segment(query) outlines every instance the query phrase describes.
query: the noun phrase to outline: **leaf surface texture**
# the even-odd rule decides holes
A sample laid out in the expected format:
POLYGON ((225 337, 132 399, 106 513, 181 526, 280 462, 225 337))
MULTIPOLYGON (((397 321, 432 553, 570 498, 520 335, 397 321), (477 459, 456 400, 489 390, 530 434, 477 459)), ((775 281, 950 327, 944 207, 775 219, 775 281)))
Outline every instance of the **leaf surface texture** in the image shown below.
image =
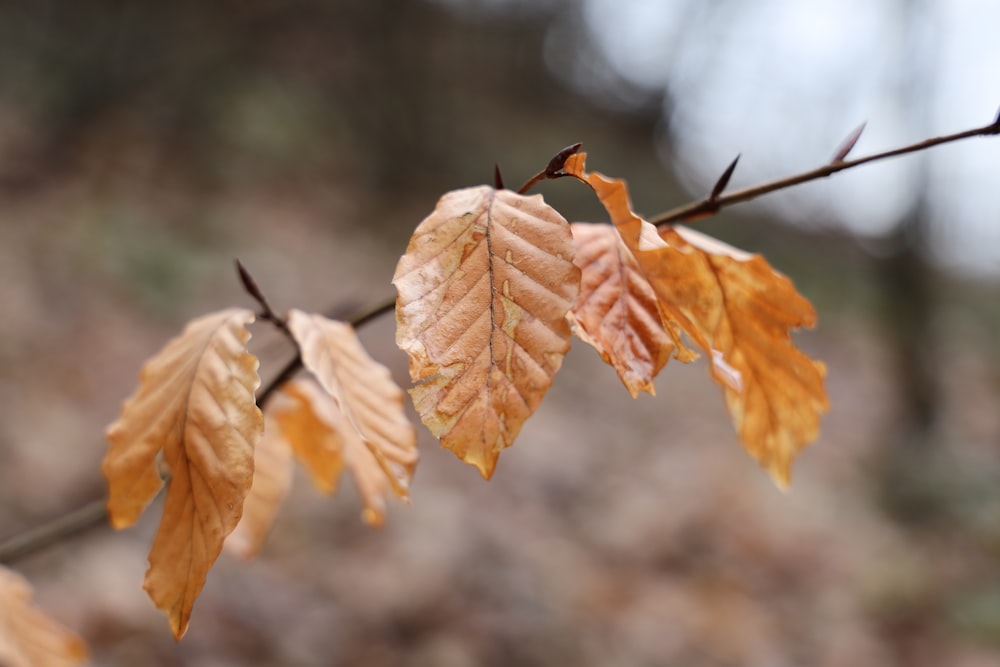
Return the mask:
POLYGON ((580 272, 573 263, 574 249, 568 223, 540 198, 482 186, 446 193, 432 213, 417 227, 397 267, 393 282, 397 289, 397 344, 409 354, 411 378, 418 384, 410 391, 418 414, 434 435, 461 459, 477 467, 485 479, 492 475, 500 452, 513 443, 525 420, 536 410, 569 348, 570 330, 566 316, 578 297, 580 272))
POLYGON ((661 321, 655 292, 642 274, 636 261, 614 228, 606 224, 573 223, 571 227, 576 251, 575 262, 582 272, 579 299, 569 315, 575 334, 596 349, 604 361, 613 367, 632 396, 636 397, 641 390, 655 395, 653 380, 669 359, 674 347, 671 337, 661 321))
MULTIPOLYGON (((381 525, 384 518, 388 494, 407 487, 410 480, 409 476, 392 479, 370 447, 364 441, 330 394, 316 382, 310 379, 300 379, 287 382, 281 390, 280 399, 275 405, 274 418, 281 435, 310 474, 315 485, 325 493, 333 493, 337 489, 341 475, 345 469, 352 474, 363 504, 362 519, 372 525, 381 525)), ((414 469, 410 466, 404 468, 410 475, 414 469)))
POLYGON ((289 327, 300 347, 303 363, 332 398, 346 421, 345 431, 353 430, 355 434, 344 433, 345 439, 361 441, 381 468, 396 495, 405 500, 408 496, 408 486, 418 460, 415 429, 405 415, 403 391, 393 380, 388 369, 370 357, 363 347, 354 330, 349 324, 328 319, 320 315, 291 310, 288 321, 289 327))
POLYGON ((259 384, 257 359, 245 350, 254 313, 244 309, 227 309, 191 321, 184 331, 142 367, 139 390, 125 402, 120 417, 106 430, 110 445, 102 466, 109 485, 108 511, 116 529, 131 525, 161 486, 160 465, 169 479, 162 519, 151 549, 144 587, 156 605, 167 614, 173 633, 179 639, 186 631, 195 599, 203 587, 207 572, 218 556, 224 540, 240 520, 244 499, 252 483, 254 448, 264 426, 253 395, 259 384))
POLYGON ((231 553, 243 559, 250 559, 258 555, 285 499, 291 487, 293 476, 293 459, 291 447, 281 433, 270 410, 264 410, 264 433, 255 447, 253 483, 245 499, 242 517, 233 532, 226 538, 225 547, 231 553))

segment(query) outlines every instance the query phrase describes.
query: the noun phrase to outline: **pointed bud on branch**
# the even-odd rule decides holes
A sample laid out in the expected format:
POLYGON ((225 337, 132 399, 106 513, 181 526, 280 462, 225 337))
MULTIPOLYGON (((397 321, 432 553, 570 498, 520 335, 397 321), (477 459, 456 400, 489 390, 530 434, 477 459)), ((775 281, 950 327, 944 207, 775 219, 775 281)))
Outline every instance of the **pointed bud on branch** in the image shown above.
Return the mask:
POLYGON ((728 184, 740 159, 739 153, 734 160, 729 165, 720 176, 709 194, 708 201, 713 202, 718 199, 718 198, 728 184))
POLYGON ((859 139, 867 124, 862 122, 858 127, 853 130, 841 143, 830 162, 832 165, 843 161, 854 147, 859 139))

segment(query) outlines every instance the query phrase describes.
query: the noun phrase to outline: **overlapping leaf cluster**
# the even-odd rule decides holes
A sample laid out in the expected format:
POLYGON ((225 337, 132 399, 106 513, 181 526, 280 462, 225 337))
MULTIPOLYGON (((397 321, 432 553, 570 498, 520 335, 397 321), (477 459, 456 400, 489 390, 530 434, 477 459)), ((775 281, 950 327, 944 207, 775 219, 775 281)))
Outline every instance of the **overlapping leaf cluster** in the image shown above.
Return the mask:
POLYGON ((584 153, 566 158, 559 174, 572 176, 591 186, 606 209, 614 226, 567 222, 539 196, 526 196, 485 186, 449 193, 419 226, 397 268, 397 342, 409 355, 414 401, 421 418, 446 447, 490 478, 501 450, 511 445, 526 418, 535 411, 569 348, 571 331, 595 348, 616 371, 631 395, 654 391, 653 380, 672 356, 687 362, 699 356, 684 340, 684 335, 705 353, 743 444, 781 486, 788 483, 792 457, 818 435, 819 416, 827 407, 822 364, 808 358, 791 343, 790 330, 815 325, 815 314, 809 302, 759 255, 751 255, 680 225, 655 228, 632 211, 625 182, 585 171, 584 153))
MULTIPOLYGON (((483 186, 448 192, 416 230, 395 271, 397 343, 408 355, 414 407, 440 442, 487 478, 549 389, 575 334, 612 366, 631 395, 654 392, 654 379, 672 357, 688 362, 704 352, 743 443, 780 484, 787 484, 792 457, 818 435, 819 415, 827 408, 822 366, 792 346, 790 330, 815 323, 813 307, 767 262, 684 227, 655 227, 632 212, 625 182, 586 172, 582 153, 550 165, 548 176, 572 176, 593 188, 613 224, 569 223, 539 195, 527 196, 498 187, 483 186)), ((405 500, 417 460, 415 430, 404 415, 403 394, 386 369, 367 354, 350 325, 296 310, 278 319, 254 286, 250 290, 266 309, 261 316, 276 323, 294 342, 310 378, 287 381, 261 411, 255 397, 258 361, 247 349, 254 312, 231 308, 195 320, 142 368, 139 388, 107 431, 110 444, 103 466, 109 485, 108 510, 114 527, 131 526, 166 483, 163 516, 151 549, 144 587, 180 639, 188 627, 193 604, 223 546, 246 558, 258 552, 291 484, 293 459, 300 461, 320 491, 333 492, 344 469, 352 473, 363 502, 363 520, 380 525, 389 493, 405 500)))
POLYGON ((374 525, 382 522, 389 490, 404 500, 416 462, 416 433, 403 412, 403 394, 384 367, 367 356, 350 325, 294 310, 288 316, 287 328, 301 351, 302 362, 313 378, 287 382, 263 415, 253 396, 259 384, 257 359, 246 350, 253 311, 231 308, 195 320, 142 368, 139 390, 124 405, 120 417, 108 429, 109 448, 103 465, 109 486, 108 511, 116 529, 133 524, 165 482, 167 487, 162 519, 150 553, 144 587, 156 605, 166 613, 176 638, 186 633, 193 604, 228 537, 231 550, 246 558, 258 552, 291 482, 293 455, 303 464, 320 490, 333 493, 345 467, 355 477, 364 504, 363 519, 374 525))

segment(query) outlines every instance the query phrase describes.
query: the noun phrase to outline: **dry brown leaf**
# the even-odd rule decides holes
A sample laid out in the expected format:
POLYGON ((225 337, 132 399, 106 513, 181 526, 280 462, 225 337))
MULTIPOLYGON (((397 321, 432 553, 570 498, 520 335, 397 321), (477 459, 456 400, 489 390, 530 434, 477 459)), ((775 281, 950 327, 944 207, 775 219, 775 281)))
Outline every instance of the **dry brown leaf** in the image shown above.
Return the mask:
POLYGON ((596 349, 604 360, 616 370, 622 382, 634 398, 643 390, 655 396, 653 379, 668 361, 674 348, 671 337, 661 321, 655 293, 640 271, 638 264, 613 227, 605 224, 572 223, 571 227, 576 250, 575 263, 582 271, 580 296, 569 316, 575 334, 596 349))
MULTIPOLYGON (((314 486, 324 493, 331 494, 336 493, 344 467, 342 431, 346 430, 352 434, 356 432, 340 411, 332 397, 313 381, 293 380, 284 384, 272 401, 273 409, 269 414, 282 438, 287 442, 295 457, 308 473, 314 486), (319 418, 321 413, 326 419, 319 418)), ((357 443, 363 444, 358 437, 357 443)))
POLYGON ((677 226, 659 231, 632 211, 625 182, 585 171, 585 153, 569 157, 563 169, 592 186, 656 294, 665 323, 676 323, 708 354, 715 379, 723 386, 726 403, 744 445, 782 487, 789 483, 791 462, 795 455, 818 435, 820 414, 829 407, 823 384, 825 367, 800 352, 791 342, 790 329, 815 326, 815 313, 810 303, 796 291, 790 280, 773 269, 761 256, 748 254, 697 232, 677 226))
POLYGON ((293 460, 291 447, 280 431, 269 409, 264 412, 264 433, 255 448, 254 459, 254 474, 251 488, 244 501, 242 517, 233 532, 228 535, 224 545, 232 554, 244 559, 251 559, 259 553, 291 486, 293 474, 293 460))
POLYGON ((163 515, 150 552, 144 587, 156 605, 167 613, 173 633, 178 639, 186 632, 193 603, 203 586, 207 572, 218 556, 225 538, 237 524, 252 480, 254 447, 263 429, 261 412, 255 404, 254 393, 259 384, 257 359, 245 350, 254 313, 244 309, 228 309, 195 320, 141 369, 139 390, 125 402, 120 417, 106 430, 110 445, 102 467, 109 484, 108 511, 115 528, 130 526, 162 485, 157 458, 161 457, 169 479, 163 515))
MULTIPOLYGON (((388 493, 394 486, 380 463, 329 393, 313 380, 292 380, 283 386, 273 412, 274 417, 283 437, 309 472, 316 486, 325 492, 331 493, 335 491, 344 468, 350 471, 358 488, 364 506, 362 517, 369 524, 380 525, 384 517, 388 493)), ((409 476, 395 481, 397 485, 405 487, 409 481, 409 476)))
POLYGON ((420 417, 441 443, 466 462, 476 466, 484 478, 492 476, 500 451, 512 444, 523 424, 537 408, 569 348, 570 328, 565 318, 579 292, 579 270, 573 263, 574 250, 568 223, 539 196, 528 197, 482 185, 445 194, 433 212, 418 226, 397 266, 393 282, 397 289, 397 343, 410 357, 410 376, 418 384, 410 391, 420 417))
POLYGON ((388 369, 371 358, 364 349, 353 328, 348 324, 330 320, 320 315, 291 310, 287 324, 300 347, 303 364, 334 399, 342 412, 383 470, 396 495, 404 500, 408 498, 408 486, 418 460, 415 429, 405 415, 403 392, 393 380, 388 369))
POLYGON ((24 577, 0 565, 0 665, 7 667, 70 667, 86 663, 88 658, 87 648, 81 638, 55 621, 32 604, 33 592, 31 586, 24 577))

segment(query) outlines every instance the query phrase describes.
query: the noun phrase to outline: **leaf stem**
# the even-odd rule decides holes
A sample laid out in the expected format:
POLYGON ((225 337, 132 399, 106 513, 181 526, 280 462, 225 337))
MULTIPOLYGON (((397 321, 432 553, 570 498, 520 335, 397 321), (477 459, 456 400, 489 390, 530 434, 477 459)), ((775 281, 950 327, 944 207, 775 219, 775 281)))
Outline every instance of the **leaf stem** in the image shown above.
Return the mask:
MULTIPOLYGON (((773 192, 829 176, 835 173, 876 161, 921 151, 936 146, 979 136, 987 136, 1000 134, 1000 113, 991 124, 977 128, 925 140, 905 146, 851 160, 838 159, 811 170, 723 195, 713 189, 713 194, 701 200, 684 205, 651 218, 649 222, 658 226, 678 222, 694 220, 712 215, 722 209, 735 204, 749 201, 773 192)), ((853 147, 853 142, 848 148, 853 147)))
MULTIPOLYGON (((47 547, 96 527, 106 525, 108 516, 105 499, 97 499, 35 527, 0 542, 0 564, 10 565, 47 547)), ((257 405, 262 407, 282 384, 302 368, 301 357, 297 354, 262 388, 257 397, 257 405)), ((395 298, 388 299, 353 316, 350 320, 352 326, 360 328, 386 314, 393 311, 395 307, 395 298)), ((263 308, 269 311, 266 301, 260 298, 263 308)))

